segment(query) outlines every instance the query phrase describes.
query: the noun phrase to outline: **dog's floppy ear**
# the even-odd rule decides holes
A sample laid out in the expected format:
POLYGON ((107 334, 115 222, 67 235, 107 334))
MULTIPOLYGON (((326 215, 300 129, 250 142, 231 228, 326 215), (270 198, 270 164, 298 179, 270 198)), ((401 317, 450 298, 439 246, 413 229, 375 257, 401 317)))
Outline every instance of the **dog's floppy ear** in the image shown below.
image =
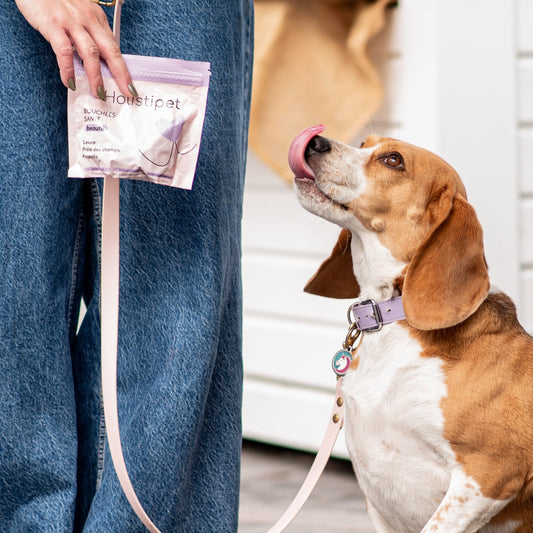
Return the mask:
POLYGON ((490 282, 484 254, 482 229, 473 208, 463 197, 457 196, 448 215, 421 246, 407 268, 402 294, 404 310, 409 324, 418 329, 425 330, 439 329, 453 326, 463 321, 473 314, 485 299, 490 289, 490 282))
POLYGON ((321 265, 316 273, 308 282, 304 289, 305 292, 312 294, 333 298, 355 298, 359 295, 360 289, 358 282, 354 274, 351 251, 351 231, 343 229, 331 254, 321 265))

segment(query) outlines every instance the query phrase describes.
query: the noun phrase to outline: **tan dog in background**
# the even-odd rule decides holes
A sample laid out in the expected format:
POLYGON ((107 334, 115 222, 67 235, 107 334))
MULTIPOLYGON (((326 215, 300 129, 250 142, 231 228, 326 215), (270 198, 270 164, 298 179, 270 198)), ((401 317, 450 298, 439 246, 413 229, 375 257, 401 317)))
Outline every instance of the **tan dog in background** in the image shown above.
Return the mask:
POLYGON ((309 211, 344 228, 336 247, 305 288, 309 292, 330 297, 367 299, 387 313, 392 301, 403 304, 404 317, 364 333, 344 382, 346 442, 360 486, 364 491, 372 524, 377 533, 533 533, 533 340, 519 325, 513 303, 505 294, 491 287, 484 255, 482 230, 458 174, 441 158, 423 149, 393 139, 371 136, 357 149, 317 135, 324 127, 307 128, 293 142, 289 156, 299 201, 309 211))

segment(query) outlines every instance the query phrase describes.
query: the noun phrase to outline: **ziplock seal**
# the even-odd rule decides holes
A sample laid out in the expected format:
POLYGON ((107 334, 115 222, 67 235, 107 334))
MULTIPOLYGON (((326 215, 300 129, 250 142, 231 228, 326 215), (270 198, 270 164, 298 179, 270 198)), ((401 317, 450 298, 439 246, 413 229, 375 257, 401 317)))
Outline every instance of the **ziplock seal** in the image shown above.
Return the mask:
MULTIPOLYGON (((181 83, 185 85, 203 86, 208 87, 210 75, 209 63, 203 62, 188 61, 176 59, 142 56, 122 54, 133 80, 140 80, 160 82, 181 83)), ((74 66, 76 75, 85 75, 83 63, 79 55, 75 54, 74 59, 74 66)), ((106 79, 114 78, 106 64, 102 61, 101 66, 102 77, 106 79)))

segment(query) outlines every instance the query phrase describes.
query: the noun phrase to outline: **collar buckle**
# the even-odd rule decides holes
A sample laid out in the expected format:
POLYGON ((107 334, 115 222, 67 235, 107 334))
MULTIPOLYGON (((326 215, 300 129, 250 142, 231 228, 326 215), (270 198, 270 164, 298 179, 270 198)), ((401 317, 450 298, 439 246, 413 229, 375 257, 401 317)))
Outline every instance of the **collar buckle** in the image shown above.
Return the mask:
POLYGON ((355 303, 348 309, 348 319, 350 323, 355 325, 359 331, 364 331, 373 332, 381 330, 384 324, 381 312, 376 302, 372 298, 364 301, 355 303), (361 326, 361 317, 357 316, 356 310, 364 306, 371 306, 372 311, 370 315, 377 323, 373 326, 361 326))

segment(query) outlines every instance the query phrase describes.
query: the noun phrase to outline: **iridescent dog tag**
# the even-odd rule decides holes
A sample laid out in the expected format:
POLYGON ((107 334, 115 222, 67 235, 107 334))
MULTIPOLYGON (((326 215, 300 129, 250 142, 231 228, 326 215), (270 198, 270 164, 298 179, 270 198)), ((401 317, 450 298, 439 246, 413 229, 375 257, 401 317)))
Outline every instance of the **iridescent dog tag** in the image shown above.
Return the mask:
POLYGON ((350 352, 344 349, 337 352, 334 356, 332 362, 332 368, 336 375, 341 377, 345 375, 349 368, 352 361, 352 357, 350 352))

